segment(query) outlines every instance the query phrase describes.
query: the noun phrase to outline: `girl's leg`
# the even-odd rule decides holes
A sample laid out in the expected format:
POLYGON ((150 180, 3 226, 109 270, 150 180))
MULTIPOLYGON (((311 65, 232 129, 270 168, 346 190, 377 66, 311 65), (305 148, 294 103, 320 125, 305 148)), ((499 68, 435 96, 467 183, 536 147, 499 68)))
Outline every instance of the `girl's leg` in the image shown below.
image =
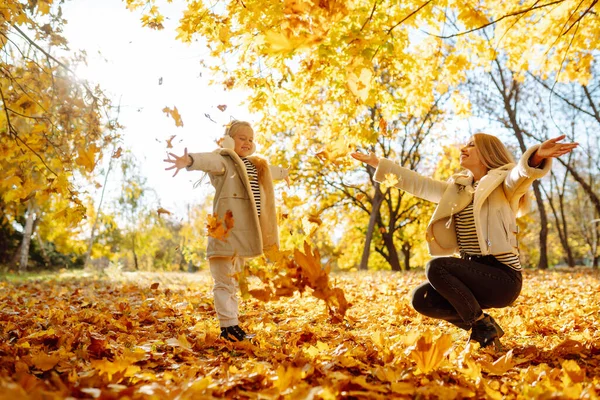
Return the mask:
POLYGON ((413 295, 413 305, 417 311, 425 315, 446 320, 464 329, 468 329, 475 321, 483 315, 482 309, 489 308, 500 308, 505 307, 513 303, 520 293, 522 283, 521 272, 513 270, 497 261, 492 257, 485 257, 477 261, 473 261, 450 257, 441 257, 431 260, 428 264, 426 270, 428 282, 417 288, 413 295))
POLYGON ((210 271, 214 281, 213 292, 215 309, 222 329, 223 328, 238 325, 239 323, 238 317, 239 313, 238 308, 238 300, 237 293, 239 285, 235 274, 241 271, 244 264, 244 259, 239 257, 211 257, 209 260, 210 271))

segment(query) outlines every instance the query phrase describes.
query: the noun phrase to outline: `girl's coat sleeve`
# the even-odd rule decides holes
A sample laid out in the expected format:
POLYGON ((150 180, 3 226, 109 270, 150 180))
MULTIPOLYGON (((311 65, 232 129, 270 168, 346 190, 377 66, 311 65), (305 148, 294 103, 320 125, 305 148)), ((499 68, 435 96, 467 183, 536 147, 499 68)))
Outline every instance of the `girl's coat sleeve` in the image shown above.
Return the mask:
POLYGON ((379 165, 375 173, 375 180, 378 182, 383 182, 388 174, 393 174, 398 177, 398 182, 395 186, 418 197, 435 203, 439 203, 445 191, 448 187, 448 183, 425 177, 407 168, 402 167, 387 159, 380 159, 379 165))
POLYGON ((288 175, 289 174, 288 169, 277 166, 270 166, 270 170, 273 181, 285 179, 288 175))
POLYGON ((214 152, 208 153, 189 153, 193 160, 192 166, 187 167, 187 171, 195 170, 199 170, 215 175, 222 175, 225 171, 225 164, 222 156, 218 153, 214 152))

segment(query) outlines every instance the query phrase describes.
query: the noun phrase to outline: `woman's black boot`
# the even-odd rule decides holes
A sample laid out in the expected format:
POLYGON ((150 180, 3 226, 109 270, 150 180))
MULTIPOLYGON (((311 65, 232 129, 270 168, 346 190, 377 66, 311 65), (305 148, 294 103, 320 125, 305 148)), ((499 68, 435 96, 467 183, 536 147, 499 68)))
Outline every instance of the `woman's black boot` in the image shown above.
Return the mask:
POLYGON ((493 343, 494 343, 499 350, 500 346, 499 338, 503 336, 504 332, 500 326, 496 323, 492 317, 485 313, 483 318, 474 322, 472 326, 472 330, 469 341, 473 340, 479 343, 481 348, 486 347, 493 343))

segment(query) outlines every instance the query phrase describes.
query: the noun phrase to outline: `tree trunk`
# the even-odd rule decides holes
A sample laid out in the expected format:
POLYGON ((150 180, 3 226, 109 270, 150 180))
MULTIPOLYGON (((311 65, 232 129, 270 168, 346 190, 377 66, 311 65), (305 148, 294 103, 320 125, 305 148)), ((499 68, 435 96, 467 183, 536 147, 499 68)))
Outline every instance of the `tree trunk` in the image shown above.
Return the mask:
POLYGON ((136 271, 139 270, 138 260, 136 252, 136 250, 135 235, 132 235, 132 251, 134 260, 134 264, 136 271))
POLYGON ((382 235, 385 247, 387 248, 388 252, 387 260, 391 267, 392 271, 402 271, 401 265, 399 260, 399 256, 396 248, 394 244, 393 233, 388 232, 382 235))
POLYGON ((34 210, 33 201, 29 199, 27 209, 27 214, 25 227, 22 244, 20 249, 19 266, 18 271, 22 272, 26 271, 28 263, 29 251, 31 241, 31 237, 33 232, 34 214, 34 210))
POLYGON ((401 250, 403 254, 404 258, 404 271, 409 271, 411 267, 410 266, 410 259, 411 251, 412 247, 409 242, 405 241, 402 246, 401 250))
POLYGON ((533 188, 539 213, 540 219, 539 244, 540 248, 540 257, 538 263, 537 268, 543 270, 548 269, 547 243, 548 231, 548 220, 547 215, 544 204, 539 181, 533 181, 533 188))
POLYGON ((377 219, 378 219, 381 204, 384 198, 382 193, 379 188, 378 182, 375 186, 375 194, 373 198, 372 204, 372 208, 368 226, 363 251, 359 268, 359 270, 368 270, 368 262, 370 254, 370 248, 377 219))

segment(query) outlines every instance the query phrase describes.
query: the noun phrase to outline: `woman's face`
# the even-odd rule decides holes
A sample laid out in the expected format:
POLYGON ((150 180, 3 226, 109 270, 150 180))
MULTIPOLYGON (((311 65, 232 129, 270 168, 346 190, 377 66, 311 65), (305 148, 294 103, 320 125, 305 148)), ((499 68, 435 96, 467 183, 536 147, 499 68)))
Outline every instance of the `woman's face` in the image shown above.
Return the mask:
POLYGON ((466 145, 461 148, 460 161, 460 165, 464 168, 474 172, 473 170, 476 169, 485 168, 480 158, 475 146, 474 138, 470 137, 466 145))
POLYGON ((233 138, 235 143, 234 151, 241 157, 246 157, 252 154, 253 149, 254 135, 253 129, 247 126, 244 126, 239 128, 233 138))

